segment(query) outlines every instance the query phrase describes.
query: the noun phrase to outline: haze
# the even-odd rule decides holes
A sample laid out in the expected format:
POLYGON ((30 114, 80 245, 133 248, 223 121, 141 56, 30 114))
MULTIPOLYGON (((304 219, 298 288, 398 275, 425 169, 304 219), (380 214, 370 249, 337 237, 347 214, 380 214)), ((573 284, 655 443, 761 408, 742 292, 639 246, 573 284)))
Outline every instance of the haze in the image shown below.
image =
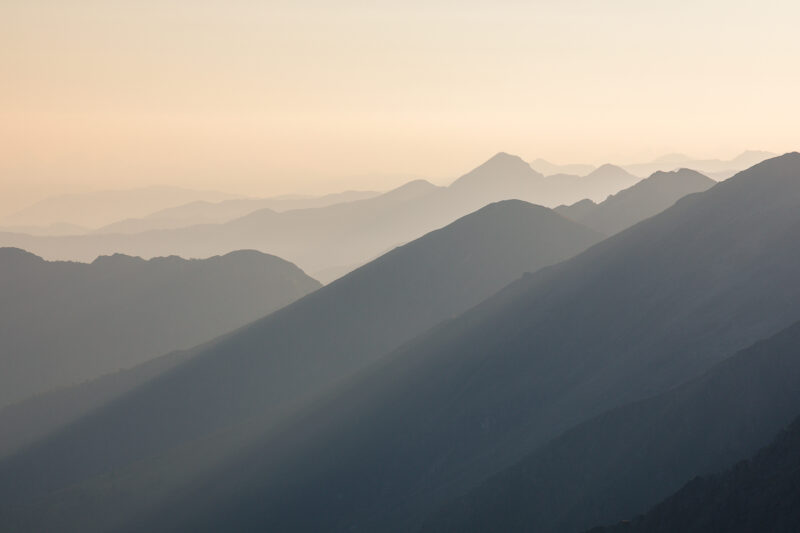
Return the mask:
POLYGON ((0 157, 1 213, 7 213, 53 193, 159 184, 218 189, 240 194, 323 193, 352 188, 387 189, 419 176, 444 184, 501 150, 563 163, 633 163, 676 150, 697 157, 729 158, 748 148, 782 152, 796 148, 800 73, 794 66, 800 47, 794 28, 800 9, 795 2, 725 2, 714 0, 660 4, 625 1, 388 2, 180 1, 53 1, 5 0, 0 8, 0 157))

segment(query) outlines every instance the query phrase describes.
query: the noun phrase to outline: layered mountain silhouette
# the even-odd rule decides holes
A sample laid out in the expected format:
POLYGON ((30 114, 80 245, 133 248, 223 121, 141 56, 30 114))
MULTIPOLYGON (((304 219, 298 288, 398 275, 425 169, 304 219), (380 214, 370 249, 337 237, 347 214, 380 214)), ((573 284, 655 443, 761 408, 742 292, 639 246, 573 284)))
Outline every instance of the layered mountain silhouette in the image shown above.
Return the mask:
POLYGON ((595 170, 596 166, 585 164, 556 164, 542 158, 538 158, 530 162, 530 166, 539 173, 549 176, 550 175, 561 174, 581 176, 585 176, 595 170))
POLYGON ((241 251, 209 259, 188 261, 174 256, 149 260, 120 255, 100 257, 90 264, 46 261, 23 250, 2 247, 0 255, 0 361, 4 370, 0 376, 0 406, 55 388, 73 384, 140 363, 173 350, 192 347, 282 307, 318 288, 319 284, 295 266, 279 258, 252 251, 241 251))
POLYGON ((688 196, 664 212, 601 242, 574 258, 521 279, 469 311, 415 339, 284 422, 213 475, 198 481, 153 516, 127 524, 137 529, 212 531, 226 528, 239 530, 334 531, 353 530, 407 531, 418 528, 430 512, 511 465, 567 429, 615 407, 658 394, 699 376, 734 353, 789 326, 800 317, 800 287, 794 282, 800 263, 795 237, 800 229, 800 153, 770 159, 704 192, 688 196))
POLYGON ((729 160, 711 159, 701 159, 693 158, 684 154, 667 154, 647 163, 629 164, 624 166, 628 171, 638 176, 648 176, 659 171, 667 172, 684 168, 690 168, 719 180, 726 179, 739 171, 746 169, 767 159, 777 156, 770 152, 754 150, 748 150, 729 160))
POLYGON ((145 231, 186 227, 201 224, 212 224, 223 223, 246 215, 260 209, 269 209, 273 211, 280 212, 296 209, 308 209, 370 198, 379 195, 374 191, 347 191, 316 197, 292 196, 283 196, 271 198, 249 198, 231 199, 218 202, 198 201, 160 210, 141 218, 126 219, 98 228, 94 233, 136 233, 145 231))
POLYGON ((607 235, 612 235, 664 210, 688 194, 704 191, 715 185, 715 181, 693 170, 683 169, 672 172, 658 172, 628 188, 620 191, 598 204, 584 200, 569 206, 560 206, 555 210, 565 216, 607 235))
MULTIPOLYGON (((777 155, 768 151, 748 150, 729 160, 693 158, 687 155, 678 153, 666 154, 648 162, 619 165, 628 172, 641 178, 651 175, 656 172, 669 172, 685 168, 689 168, 709 176, 717 180, 727 179, 736 173, 777 155)), ((585 176, 598 168, 591 165, 581 164, 569 164, 559 165, 540 158, 530 162, 532 169, 545 175, 563 174, 577 176, 585 176)))
MULTIPOLYGON (((293 304, 212 343, 196 349, 185 362, 39 444, 0 464, 0 497, 12 507, 5 507, 6 523, 20 530, 35 529, 27 520, 58 528, 67 531, 70 518, 77 521, 76 529, 91 530, 106 519, 123 517, 139 502, 123 501, 125 509, 100 516, 80 506, 64 509, 69 516, 50 517, 36 504, 27 508, 30 499, 79 482, 77 491, 97 489, 91 480, 98 475, 130 469, 151 472, 166 485, 185 482, 198 472, 178 466, 200 456, 193 468, 207 468, 221 452, 205 457, 206 446, 217 446, 215 438, 248 420, 260 432, 315 395, 439 322, 468 309, 526 271, 534 271, 578 253, 599 240, 601 236, 545 208, 517 201, 495 203, 387 254, 293 304), (174 449, 179 454, 164 477, 157 458, 174 449)), ((111 493, 105 504, 109 510, 117 503, 111 493)), ((69 498, 69 490, 57 497, 69 498)))
POLYGON ((217 202, 234 198, 235 195, 214 191, 202 191, 176 187, 154 186, 127 190, 113 190, 68 194, 47 198, 1 219, 0 226, 38 226, 40 231, 44 231, 44 227, 55 225, 55 229, 63 228, 64 224, 88 228, 95 228, 124 218, 145 216, 155 211, 195 201, 217 202))
MULTIPOLYGON (((622 168, 611 164, 606 164, 601 166, 584 176, 564 174, 558 174, 547 176, 547 182, 558 191, 571 191, 570 194, 573 199, 580 198, 596 201, 602 201, 612 194, 623 189, 627 188, 636 183, 639 179, 622 168)), ((564 198, 568 195, 563 193, 559 197, 564 198)))
POLYGON ((740 462, 722 473, 693 479, 678 492, 655 507, 645 515, 612 527, 591 529, 591 533, 662 533, 678 531, 688 533, 756 533, 764 532, 789 533, 796 531, 800 517, 800 417, 777 436, 773 443, 763 449, 750 460, 740 462))
MULTIPOLYGON (((764 445, 800 411, 800 327, 798 323, 769 339, 756 344, 717 365, 702 377, 661 395, 605 413, 570 430, 464 496, 448 504, 428 518, 422 531, 461 532, 496 530, 508 531, 567 532, 579 531, 600 523, 614 523, 643 511, 676 490, 687 480, 697 475, 715 472, 749 456, 764 445)), ((658 531, 687 531, 682 526, 658 531)))
POLYGON ((291 261, 322 282, 330 281, 348 269, 365 263, 396 246, 410 241, 447 224, 492 202, 509 199, 518 199, 550 206, 577 201, 587 196, 584 190, 608 189, 608 193, 617 192, 604 173, 625 172, 621 169, 600 169, 597 179, 588 176, 578 179, 545 178, 517 156, 499 153, 475 169, 456 180, 448 187, 439 187, 423 180, 417 180, 376 197, 321 207, 277 212, 271 209, 261 209, 227 222, 205 224, 173 229, 161 229, 131 234, 109 233, 63 237, 48 237, 0 232, 0 244, 24 248, 48 259, 93 260, 96 256, 119 252, 144 257, 175 254, 184 257, 205 257, 238 249, 254 249, 279 256, 291 261))

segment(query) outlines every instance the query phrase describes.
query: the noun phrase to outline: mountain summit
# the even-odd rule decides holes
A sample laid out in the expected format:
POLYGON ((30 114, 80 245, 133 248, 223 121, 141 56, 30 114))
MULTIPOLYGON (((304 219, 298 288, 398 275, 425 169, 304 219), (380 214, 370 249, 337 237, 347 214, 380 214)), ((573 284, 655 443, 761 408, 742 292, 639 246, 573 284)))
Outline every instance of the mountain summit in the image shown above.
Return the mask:
POLYGON ((521 180, 535 180, 543 178, 541 174, 533 170, 529 164, 520 157, 503 152, 499 152, 488 160, 452 183, 451 187, 456 188, 481 185, 486 186, 495 186, 503 182, 515 182, 521 180))

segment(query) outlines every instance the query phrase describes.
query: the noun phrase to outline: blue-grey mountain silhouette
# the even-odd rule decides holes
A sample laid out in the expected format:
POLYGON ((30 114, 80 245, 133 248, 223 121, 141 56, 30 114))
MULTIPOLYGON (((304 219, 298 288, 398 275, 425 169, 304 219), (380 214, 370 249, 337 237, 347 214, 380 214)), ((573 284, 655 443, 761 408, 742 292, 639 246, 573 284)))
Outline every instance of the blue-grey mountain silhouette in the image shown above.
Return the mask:
MULTIPOLYGON (((571 256, 600 240, 599 235, 542 207, 516 201, 495 203, 391 252, 285 308, 195 351, 187 361, 38 445, 8 460, 0 468, 0 492, 15 502, 134 465, 136 469, 160 468, 161 463, 142 465, 141 461, 178 449, 182 450, 176 461, 169 461, 173 473, 188 464, 190 477, 198 457, 203 468, 211 462, 203 443, 217 443, 210 437, 226 428, 254 419, 255 428, 267 428, 304 401, 430 327, 469 308, 526 271, 533 271, 571 256), (1 481, 14 479, 13 487, 1 481)), ((101 516, 82 510, 70 516, 80 522, 79 530, 91 529, 110 516, 128 516, 122 511, 101 516)), ((29 516, 46 522, 46 514, 39 507, 29 516)), ((186 479, 182 473, 166 478, 183 483, 186 479)), ((66 529, 65 516, 60 517, 59 528, 66 529)))
POLYGON ((134 522, 139 529, 212 531, 224 527, 240 530, 340 531, 353 530, 407 531, 418 528, 430 512, 511 465, 567 429, 615 407, 658 394, 697 377, 736 352, 791 325, 800 317, 800 286, 793 282, 800 265, 796 236, 800 223, 800 154, 793 153, 766 161, 704 192, 685 197, 667 210, 598 244, 574 258, 521 279, 473 309, 410 342, 272 431, 217 473, 201 481, 147 519, 134 522))
POLYGON ((203 260, 185 260, 174 256, 149 260, 120 255, 100 257, 91 263, 49 262, 22 250, 0 247, 0 360, 3 370, 0 374, 0 407, 38 393, 77 383, 138 364, 173 350, 188 348, 218 336, 284 306, 318 288, 320 284, 287 261, 255 251, 241 251, 203 260))
MULTIPOLYGON (((697 475, 713 473, 749 456, 764 445, 800 411, 800 322, 769 339, 758 343, 715 366, 702 377, 658 396, 612 410, 569 430, 543 447, 436 512, 426 520, 424 532, 531 531, 546 533, 579 531, 600 523, 614 523, 636 515, 678 489, 687 480, 697 475)), ((668 531, 685 531, 681 527, 668 531)))
POLYGON ((614 527, 592 529, 590 533, 662 533, 679 531, 683 533, 759 533, 763 532, 790 533, 796 531, 800 520, 800 422, 798 417, 792 424, 778 434, 773 442, 761 450, 750 460, 737 463, 727 470, 718 474, 695 478, 676 493, 642 516, 630 521, 625 521, 614 527))

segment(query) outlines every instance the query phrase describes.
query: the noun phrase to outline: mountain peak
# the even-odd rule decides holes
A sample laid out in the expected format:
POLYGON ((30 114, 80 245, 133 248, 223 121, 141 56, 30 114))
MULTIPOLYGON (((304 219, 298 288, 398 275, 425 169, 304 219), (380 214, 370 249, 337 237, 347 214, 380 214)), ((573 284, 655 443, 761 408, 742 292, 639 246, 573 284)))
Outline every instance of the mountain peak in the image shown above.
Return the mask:
POLYGON ((30 262, 43 262, 42 258, 23 249, 15 247, 0 247, 0 261, 7 262, 12 261, 21 262, 25 261, 30 262))
POLYGON ((641 182, 651 181, 678 180, 695 180, 713 183, 715 181, 700 172, 687 168, 682 168, 670 171, 657 171, 641 182))
POLYGON ((497 153, 488 160, 483 164, 488 164, 494 162, 507 162, 520 163, 529 166, 523 159, 516 155, 511 154, 502 151, 497 153))
POLYGON ((523 179, 535 179, 544 177, 541 174, 532 169, 530 165, 518 156, 503 152, 499 152, 482 164, 456 180, 451 186, 460 186, 479 183, 505 181, 513 181, 523 179))
POLYGON ((634 177, 622 167, 607 163, 600 166, 584 177, 588 179, 607 179, 605 178, 634 177))
POLYGON ((439 187, 423 179, 416 179, 399 186, 379 196, 378 198, 411 199, 428 194, 440 188, 439 187))

